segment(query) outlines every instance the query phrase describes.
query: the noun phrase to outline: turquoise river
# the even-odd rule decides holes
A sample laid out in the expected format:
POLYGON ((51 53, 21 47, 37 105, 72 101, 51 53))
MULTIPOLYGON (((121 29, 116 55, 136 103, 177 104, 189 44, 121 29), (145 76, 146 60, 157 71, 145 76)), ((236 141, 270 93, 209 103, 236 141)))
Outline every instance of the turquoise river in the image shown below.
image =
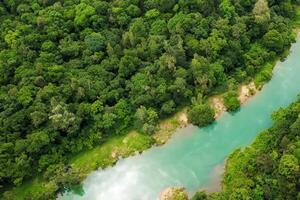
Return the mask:
POLYGON ((83 183, 84 194, 80 195, 69 192, 58 197, 58 199, 69 200, 69 199, 104 200, 155 200, 159 198, 159 195, 165 188, 173 186, 181 186, 186 188, 190 194, 201 188, 207 188, 211 190, 218 190, 219 179, 223 164, 228 155, 236 149, 250 144, 258 133, 271 126, 272 122, 270 116, 272 112, 281 107, 285 107, 297 98, 297 94, 300 93, 300 41, 298 37, 298 42, 293 44, 290 54, 284 62, 278 62, 273 72, 273 77, 271 81, 264 86, 262 90, 245 104, 241 108, 238 112, 231 114, 226 113, 219 118, 214 124, 201 129, 193 126, 189 126, 179 130, 177 132, 168 143, 162 146, 152 148, 139 155, 134 156, 121 160, 113 167, 91 173, 83 183))

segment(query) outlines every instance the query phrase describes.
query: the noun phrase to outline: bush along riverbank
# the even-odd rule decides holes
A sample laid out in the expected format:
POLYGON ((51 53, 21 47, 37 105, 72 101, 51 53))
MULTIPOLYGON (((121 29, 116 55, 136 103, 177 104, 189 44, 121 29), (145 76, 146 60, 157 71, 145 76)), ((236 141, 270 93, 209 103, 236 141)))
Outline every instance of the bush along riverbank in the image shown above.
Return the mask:
MULTIPOLYGON (((209 3, 176 1, 161 2, 145 1, 142 5, 137 1, 122 2, 118 1, 109 2, 88 0, 80 3, 71 1, 58 2, 22 1, 8 1, 0 2, 0 17, 2 22, 0 26, 0 72, 0 125, 0 179, 1 199, 56 199, 56 194, 81 182, 91 170, 112 165, 120 157, 125 157, 147 149, 155 143, 164 143, 178 127, 186 125, 188 119, 202 126, 210 123, 216 115, 208 102, 210 96, 228 91, 220 101, 230 110, 238 108, 238 84, 251 81, 256 74, 260 74, 264 64, 273 61, 287 49, 293 40, 291 21, 295 14, 294 1, 282 3, 259 0, 254 3, 243 3, 226 1, 209 3), (179 114, 169 118, 180 108, 190 104, 190 99, 194 99, 190 108, 185 111, 191 115, 179 114), (193 113, 203 113, 205 109, 210 110, 204 119, 194 118, 193 113)), ((262 80, 269 76, 263 73, 262 80)))

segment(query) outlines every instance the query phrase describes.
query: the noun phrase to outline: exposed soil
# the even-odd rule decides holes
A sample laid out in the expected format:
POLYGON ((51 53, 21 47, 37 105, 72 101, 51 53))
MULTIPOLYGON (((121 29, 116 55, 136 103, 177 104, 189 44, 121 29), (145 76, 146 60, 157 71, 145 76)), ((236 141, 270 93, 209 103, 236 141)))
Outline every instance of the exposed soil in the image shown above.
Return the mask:
POLYGON ((250 82, 249 84, 245 85, 243 85, 240 87, 239 96, 240 103, 243 104, 251 97, 255 95, 258 90, 257 89, 254 82, 250 82))
POLYGON ((184 200, 188 200, 188 195, 185 189, 180 187, 169 187, 162 191, 160 195, 159 200, 172 200, 177 199, 184 200))
POLYGON ((225 111, 226 113, 226 108, 221 97, 219 96, 214 96, 216 97, 212 97, 210 101, 210 102, 212 106, 215 110, 215 119, 219 118, 225 111))
POLYGON ((157 127, 158 131, 157 130, 153 136, 153 137, 156 141, 156 143, 161 145, 162 144, 166 143, 171 136, 175 133, 178 128, 182 128, 187 126, 188 125, 188 121, 186 109, 183 109, 182 111, 178 113, 174 116, 161 122, 157 127))
POLYGON ((187 113, 185 112, 181 112, 179 115, 179 121, 181 126, 186 126, 188 124, 188 120, 187 113))

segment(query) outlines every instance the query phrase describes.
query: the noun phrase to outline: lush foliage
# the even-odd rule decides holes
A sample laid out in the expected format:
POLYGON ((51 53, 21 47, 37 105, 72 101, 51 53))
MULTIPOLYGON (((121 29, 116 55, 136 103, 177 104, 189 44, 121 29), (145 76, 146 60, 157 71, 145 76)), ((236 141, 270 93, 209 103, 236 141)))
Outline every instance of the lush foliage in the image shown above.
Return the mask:
POLYGON ((274 121, 273 127, 261 133, 256 139, 252 145, 244 149, 239 149, 234 152, 227 161, 225 173, 223 179, 223 191, 221 192, 205 196, 205 194, 200 192, 195 195, 194 199, 215 199, 244 200, 253 199, 257 200, 270 199, 281 199, 292 200, 300 198, 300 194, 299 190, 300 184, 300 97, 299 100, 285 109, 281 109, 275 112, 272 117, 274 121))
POLYGON ((214 110, 207 102, 203 101, 201 94, 196 98, 192 98, 192 105, 187 114, 188 114, 188 119, 189 123, 199 126, 199 127, 208 125, 214 121, 215 112, 214 110))
POLYGON ((5 0, 0 2, 0 181, 0 185, 7 187, 20 184, 38 174, 46 180, 54 181, 53 188, 59 188, 67 184, 63 177, 72 177, 72 166, 66 166, 68 156, 101 143, 114 134, 120 134, 133 127, 147 133, 153 133, 158 119, 173 113, 182 103, 188 103, 191 97, 200 94, 207 95, 220 85, 227 86, 228 81, 236 83, 242 81, 244 77, 253 76, 268 61, 273 59, 291 44, 293 39, 291 35, 290 18, 294 16, 293 0, 271 1, 261 0, 257 1, 221 0, 208 1, 156 0, 130 0, 126 1, 116 0, 106 1, 102 0, 5 0))
POLYGON ((238 93, 235 91, 230 91, 228 92, 223 96, 224 104, 227 110, 229 111, 233 111, 237 110, 240 106, 240 102, 238 98, 238 93))
POLYGON ((204 191, 197 191, 193 196, 191 200, 207 200, 208 196, 204 191))

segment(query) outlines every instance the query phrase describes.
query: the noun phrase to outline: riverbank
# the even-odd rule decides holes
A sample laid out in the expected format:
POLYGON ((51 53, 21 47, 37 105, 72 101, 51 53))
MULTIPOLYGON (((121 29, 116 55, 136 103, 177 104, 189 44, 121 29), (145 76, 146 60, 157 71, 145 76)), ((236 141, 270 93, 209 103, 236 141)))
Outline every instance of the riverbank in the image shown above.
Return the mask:
MULTIPOLYGON (((188 123, 187 114, 188 107, 185 107, 172 116, 160 122, 157 126, 157 131, 151 136, 132 131, 125 135, 113 137, 103 144, 92 149, 80 153, 69 160, 69 165, 71 166, 77 180, 83 181, 91 172, 100 168, 105 168, 114 165, 119 159, 135 155, 144 151, 155 145, 162 145, 166 143, 179 128, 187 127, 188 123)), ((18 187, 5 193, 4 197, 8 197, 7 199, 23 200, 29 195, 37 198, 48 195, 48 199, 54 198, 53 194, 59 189, 54 182, 45 180, 41 177, 38 177, 18 187)), ((226 110, 222 99, 223 93, 208 98, 207 100, 216 111, 215 119, 219 119, 226 110)), ((246 103, 255 93, 249 92, 252 91, 254 82, 242 84, 238 87, 239 94, 239 98, 242 104, 246 103)))
MULTIPOLYGON (((157 126, 158 131, 157 131, 151 136, 132 131, 125 135, 113 137, 103 144, 92 149, 83 152, 71 158, 69 162, 72 167, 73 172, 75 172, 78 179, 82 181, 93 171, 102 168, 102 169, 114 165, 119 159, 124 158, 138 154, 150 148, 154 145, 162 145, 166 143, 179 128, 185 127, 188 125, 187 112, 188 107, 186 107, 172 116, 160 122, 157 126)), ((42 177, 38 177, 9 192, 6 192, 6 196, 14 197, 12 199, 20 200, 25 199, 27 195, 35 196, 51 194, 58 190, 58 189, 52 181, 47 182, 42 177)), ((222 100, 222 94, 211 96, 208 100, 215 109, 216 113, 215 119, 219 119, 226 110, 222 100)), ((253 96, 248 93, 250 85, 254 84, 252 82, 249 84, 242 84, 239 88, 239 96, 242 97, 243 103, 253 96)))
MULTIPOLYGON (((114 165, 119 159, 128 157, 142 152, 148 149, 154 145, 162 145, 166 143, 179 128, 187 127, 188 123, 187 114, 188 107, 185 107, 172 116, 160 122, 157 126, 157 131, 151 136, 132 131, 125 135, 113 137, 103 144, 92 149, 80 153, 70 159, 69 163, 78 180, 82 181, 87 177, 89 173, 100 168, 105 168, 114 165)), ((47 195, 55 194, 58 189, 54 182, 44 180, 41 176, 27 182, 19 187, 5 193, 4 197, 9 197, 6 199, 11 199, 20 200, 25 199, 28 195, 38 197, 41 195, 47 195)), ((215 118, 218 119, 226 110, 222 98, 222 93, 208 98, 208 101, 215 110, 216 112, 215 118)), ((250 81, 250 84, 242 84, 239 88, 239 95, 242 105, 255 94, 249 93, 251 87, 252 88, 254 83, 250 81)))

